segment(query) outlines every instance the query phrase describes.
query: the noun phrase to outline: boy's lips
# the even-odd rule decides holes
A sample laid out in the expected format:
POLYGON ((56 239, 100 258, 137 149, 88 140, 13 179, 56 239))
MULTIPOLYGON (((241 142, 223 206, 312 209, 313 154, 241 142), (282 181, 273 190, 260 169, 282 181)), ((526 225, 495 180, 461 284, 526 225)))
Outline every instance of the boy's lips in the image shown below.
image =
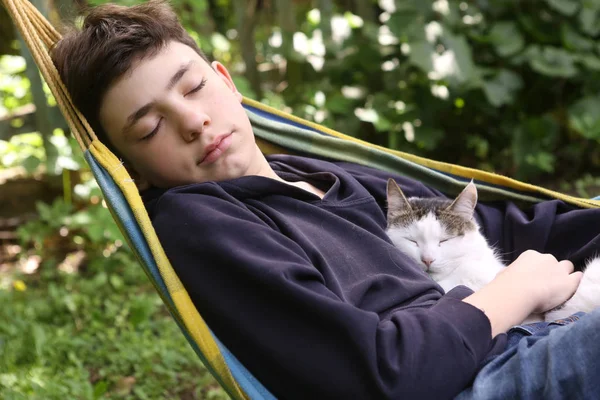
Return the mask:
POLYGON ((228 149, 231 144, 231 140, 232 132, 227 134, 221 135, 215 139, 212 143, 205 148, 205 154, 197 165, 205 165, 210 164, 214 162, 228 149))

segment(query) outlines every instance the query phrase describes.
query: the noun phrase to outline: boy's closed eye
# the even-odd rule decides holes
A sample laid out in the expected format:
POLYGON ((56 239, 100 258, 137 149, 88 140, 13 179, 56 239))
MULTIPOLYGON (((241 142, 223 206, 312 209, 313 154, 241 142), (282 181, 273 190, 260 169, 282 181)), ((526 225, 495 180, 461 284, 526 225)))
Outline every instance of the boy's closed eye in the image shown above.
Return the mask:
POLYGON ((207 80, 205 79, 207 78, 203 78, 200 83, 187 93, 183 96, 187 96, 195 93, 201 90, 205 85, 207 80))
MULTIPOLYGON (((161 117, 156 125, 153 130, 141 138, 140 137, 140 141, 146 141, 150 139, 155 136, 158 132, 160 128, 163 121, 163 118, 161 117)), ((206 82, 206 78, 203 78, 200 83, 184 95, 184 97, 185 97, 198 92, 205 86, 206 82)))

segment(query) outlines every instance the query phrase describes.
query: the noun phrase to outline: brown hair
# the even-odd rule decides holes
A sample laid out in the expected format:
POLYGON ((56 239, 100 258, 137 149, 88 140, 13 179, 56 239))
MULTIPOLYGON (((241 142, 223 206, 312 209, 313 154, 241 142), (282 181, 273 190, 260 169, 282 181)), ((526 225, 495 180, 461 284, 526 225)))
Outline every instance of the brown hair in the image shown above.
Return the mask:
POLYGON ((176 41, 192 47, 208 64, 209 60, 182 26, 173 10, 165 1, 152 0, 148 2, 130 7, 111 4, 105 4, 93 8, 85 18, 81 30, 72 27, 51 50, 51 57, 75 105, 87 119, 98 138, 118 156, 118 152, 110 142, 99 121, 99 110, 104 96, 112 83, 130 70, 134 62, 156 55, 169 41, 176 41))

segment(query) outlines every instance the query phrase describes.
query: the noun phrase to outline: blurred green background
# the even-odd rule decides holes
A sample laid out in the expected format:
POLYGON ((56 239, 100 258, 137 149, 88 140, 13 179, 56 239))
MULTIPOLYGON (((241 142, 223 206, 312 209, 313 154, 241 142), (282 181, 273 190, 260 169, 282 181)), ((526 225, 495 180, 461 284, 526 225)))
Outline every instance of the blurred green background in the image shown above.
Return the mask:
MULTIPOLYGON (((209 56, 223 62, 233 74, 239 90, 248 97, 367 141, 438 160, 492 171, 583 197, 600 196, 600 0, 378 0, 172 0, 172 5, 189 31, 209 56)), ((0 398, 5 399, 157 399, 219 399, 227 397, 208 375, 170 317, 118 232, 74 140, 70 138, 50 93, 41 79, 4 9, 0 7, 0 305, 0 398)), ((33 2, 51 21, 78 18, 84 8, 104 1, 37 0, 33 2)))

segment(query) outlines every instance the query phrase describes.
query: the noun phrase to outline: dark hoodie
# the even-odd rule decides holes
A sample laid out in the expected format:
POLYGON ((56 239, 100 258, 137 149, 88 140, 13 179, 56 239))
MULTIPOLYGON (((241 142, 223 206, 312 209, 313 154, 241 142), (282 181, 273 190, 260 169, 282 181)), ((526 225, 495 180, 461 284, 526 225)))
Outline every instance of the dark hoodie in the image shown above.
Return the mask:
MULTIPOLYGON (((451 398, 468 386, 487 356, 500 353, 507 343, 504 333, 492 340, 489 320, 480 310, 460 300, 473 292, 460 286, 446 294, 415 263, 393 246, 386 234, 385 188, 389 174, 353 164, 328 162, 292 156, 273 156, 268 159, 275 172, 286 181, 307 180, 326 193, 323 199, 301 189, 265 177, 247 176, 228 181, 194 184, 167 190, 149 189, 143 196, 157 234, 172 264, 203 318, 226 346, 277 398, 398 399, 451 398)), ((499 247, 509 263, 524 250, 531 249, 566 257, 568 250, 575 261, 591 254, 594 235, 599 240, 600 210, 573 210, 557 200, 538 204, 525 214, 510 203, 477 205, 476 216, 489 242, 499 247)), ((443 195, 409 178, 394 176, 407 196, 431 197, 443 195)))

